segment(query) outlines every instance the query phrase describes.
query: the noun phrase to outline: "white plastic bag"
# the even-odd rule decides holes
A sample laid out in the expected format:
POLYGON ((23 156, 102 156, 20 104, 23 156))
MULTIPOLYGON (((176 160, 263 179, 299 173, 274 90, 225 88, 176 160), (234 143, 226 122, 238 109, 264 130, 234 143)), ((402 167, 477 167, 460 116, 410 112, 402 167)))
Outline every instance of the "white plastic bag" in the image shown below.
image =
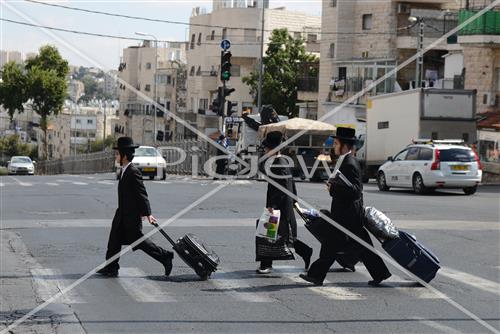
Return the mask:
POLYGON ((273 210, 273 213, 270 213, 266 208, 262 214, 258 222, 256 232, 256 236, 265 238, 274 241, 276 241, 278 237, 278 230, 280 218, 280 210, 273 210))

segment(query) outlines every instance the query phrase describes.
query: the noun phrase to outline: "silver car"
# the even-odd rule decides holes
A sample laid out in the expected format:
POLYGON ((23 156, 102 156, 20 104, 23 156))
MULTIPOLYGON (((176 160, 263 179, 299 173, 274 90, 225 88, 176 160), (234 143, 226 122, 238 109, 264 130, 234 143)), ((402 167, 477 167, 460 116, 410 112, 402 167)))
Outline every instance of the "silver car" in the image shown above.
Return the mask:
POLYGON ((34 163, 28 156, 13 156, 10 161, 9 160, 7 167, 9 176, 10 175, 34 175, 35 170, 34 163))

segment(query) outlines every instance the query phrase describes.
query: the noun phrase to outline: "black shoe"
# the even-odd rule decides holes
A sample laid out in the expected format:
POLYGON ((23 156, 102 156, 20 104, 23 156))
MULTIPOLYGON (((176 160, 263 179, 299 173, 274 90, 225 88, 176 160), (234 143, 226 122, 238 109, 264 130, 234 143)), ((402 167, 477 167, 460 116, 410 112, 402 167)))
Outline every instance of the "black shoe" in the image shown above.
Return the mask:
POLYGON ((118 269, 113 269, 103 268, 96 272, 96 273, 103 276, 108 277, 117 277, 118 275, 118 269))
POLYGON ((312 283, 317 286, 322 286, 323 284, 324 283, 320 280, 310 276, 307 274, 300 274, 299 277, 300 277, 306 281, 312 283))
POLYGON ((367 283, 371 286, 376 287, 380 286, 380 284, 382 281, 387 279, 393 275, 389 274, 387 274, 389 275, 381 279, 377 279, 371 280, 367 283))
POLYGON ((172 264, 172 260, 174 256, 175 255, 171 252, 167 252, 167 253, 162 263, 164 267, 165 271, 165 276, 169 276, 172 270, 173 265, 172 264))

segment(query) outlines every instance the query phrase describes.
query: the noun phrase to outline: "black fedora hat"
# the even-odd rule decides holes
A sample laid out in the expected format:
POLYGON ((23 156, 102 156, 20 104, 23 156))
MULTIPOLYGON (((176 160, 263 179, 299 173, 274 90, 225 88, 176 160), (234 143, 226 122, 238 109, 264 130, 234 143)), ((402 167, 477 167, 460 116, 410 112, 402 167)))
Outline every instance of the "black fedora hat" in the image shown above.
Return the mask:
POLYGON ((268 148, 273 149, 279 146, 282 142, 283 136, 281 132, 277 131, 272 131, 267 134, 266 137, 262 143, 262 146, 268 148))
POLYGON ((117 139, 117 144, 113 149, 121 150, 119 149, 135 149, 139 147, 138 145, 134 145, 133 140, 132 138, 128 137, 121 137, 117 139))
POLYGON ((357 140, 355 132, 355 129, 351 128, 343 127, 338 127, 336 131, 336 135, 331 136, 334 138, 336 138, 343 142, 348 143, 352 143, 352 144, 356 143, 357 140))

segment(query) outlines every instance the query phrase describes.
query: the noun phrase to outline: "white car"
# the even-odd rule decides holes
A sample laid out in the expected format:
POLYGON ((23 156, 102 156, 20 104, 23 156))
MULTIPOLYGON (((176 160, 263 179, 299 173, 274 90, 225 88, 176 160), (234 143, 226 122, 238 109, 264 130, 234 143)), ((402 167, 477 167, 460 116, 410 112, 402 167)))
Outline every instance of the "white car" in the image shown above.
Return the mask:
POLYGON ((462 188, 465 194, 470 195, 475 193, 482 178, 482 166, 476 153, 470 148, 457 144, 462 141, 446 141, 433 141, 428 144, 414 144, 410 145, 394 157, 389 157, 388 161, 379 168, 377 175, 378 188, 382 191, 388 191, 391 187, 404 188, 411 188, 420 195, 438 188, 462 188))
POLYGON ((22 174, 27 175, 34 175, 34 163, 29 156, 13 156, 10 161, 9 160, 7 167, 9 176, 10 175, 18 175, 22 174))
MULTIPOLYGON (((135 150, 134 157, 132 163, 141 171, 142 175, 148 177, 152 180, 156 177, 166 180, 166 161, 157 149, 153 147, 145 146, 141 146, 135 150)), ((117 179, 119 179, 121 167, 115 162, 116 171, 117 179)))

